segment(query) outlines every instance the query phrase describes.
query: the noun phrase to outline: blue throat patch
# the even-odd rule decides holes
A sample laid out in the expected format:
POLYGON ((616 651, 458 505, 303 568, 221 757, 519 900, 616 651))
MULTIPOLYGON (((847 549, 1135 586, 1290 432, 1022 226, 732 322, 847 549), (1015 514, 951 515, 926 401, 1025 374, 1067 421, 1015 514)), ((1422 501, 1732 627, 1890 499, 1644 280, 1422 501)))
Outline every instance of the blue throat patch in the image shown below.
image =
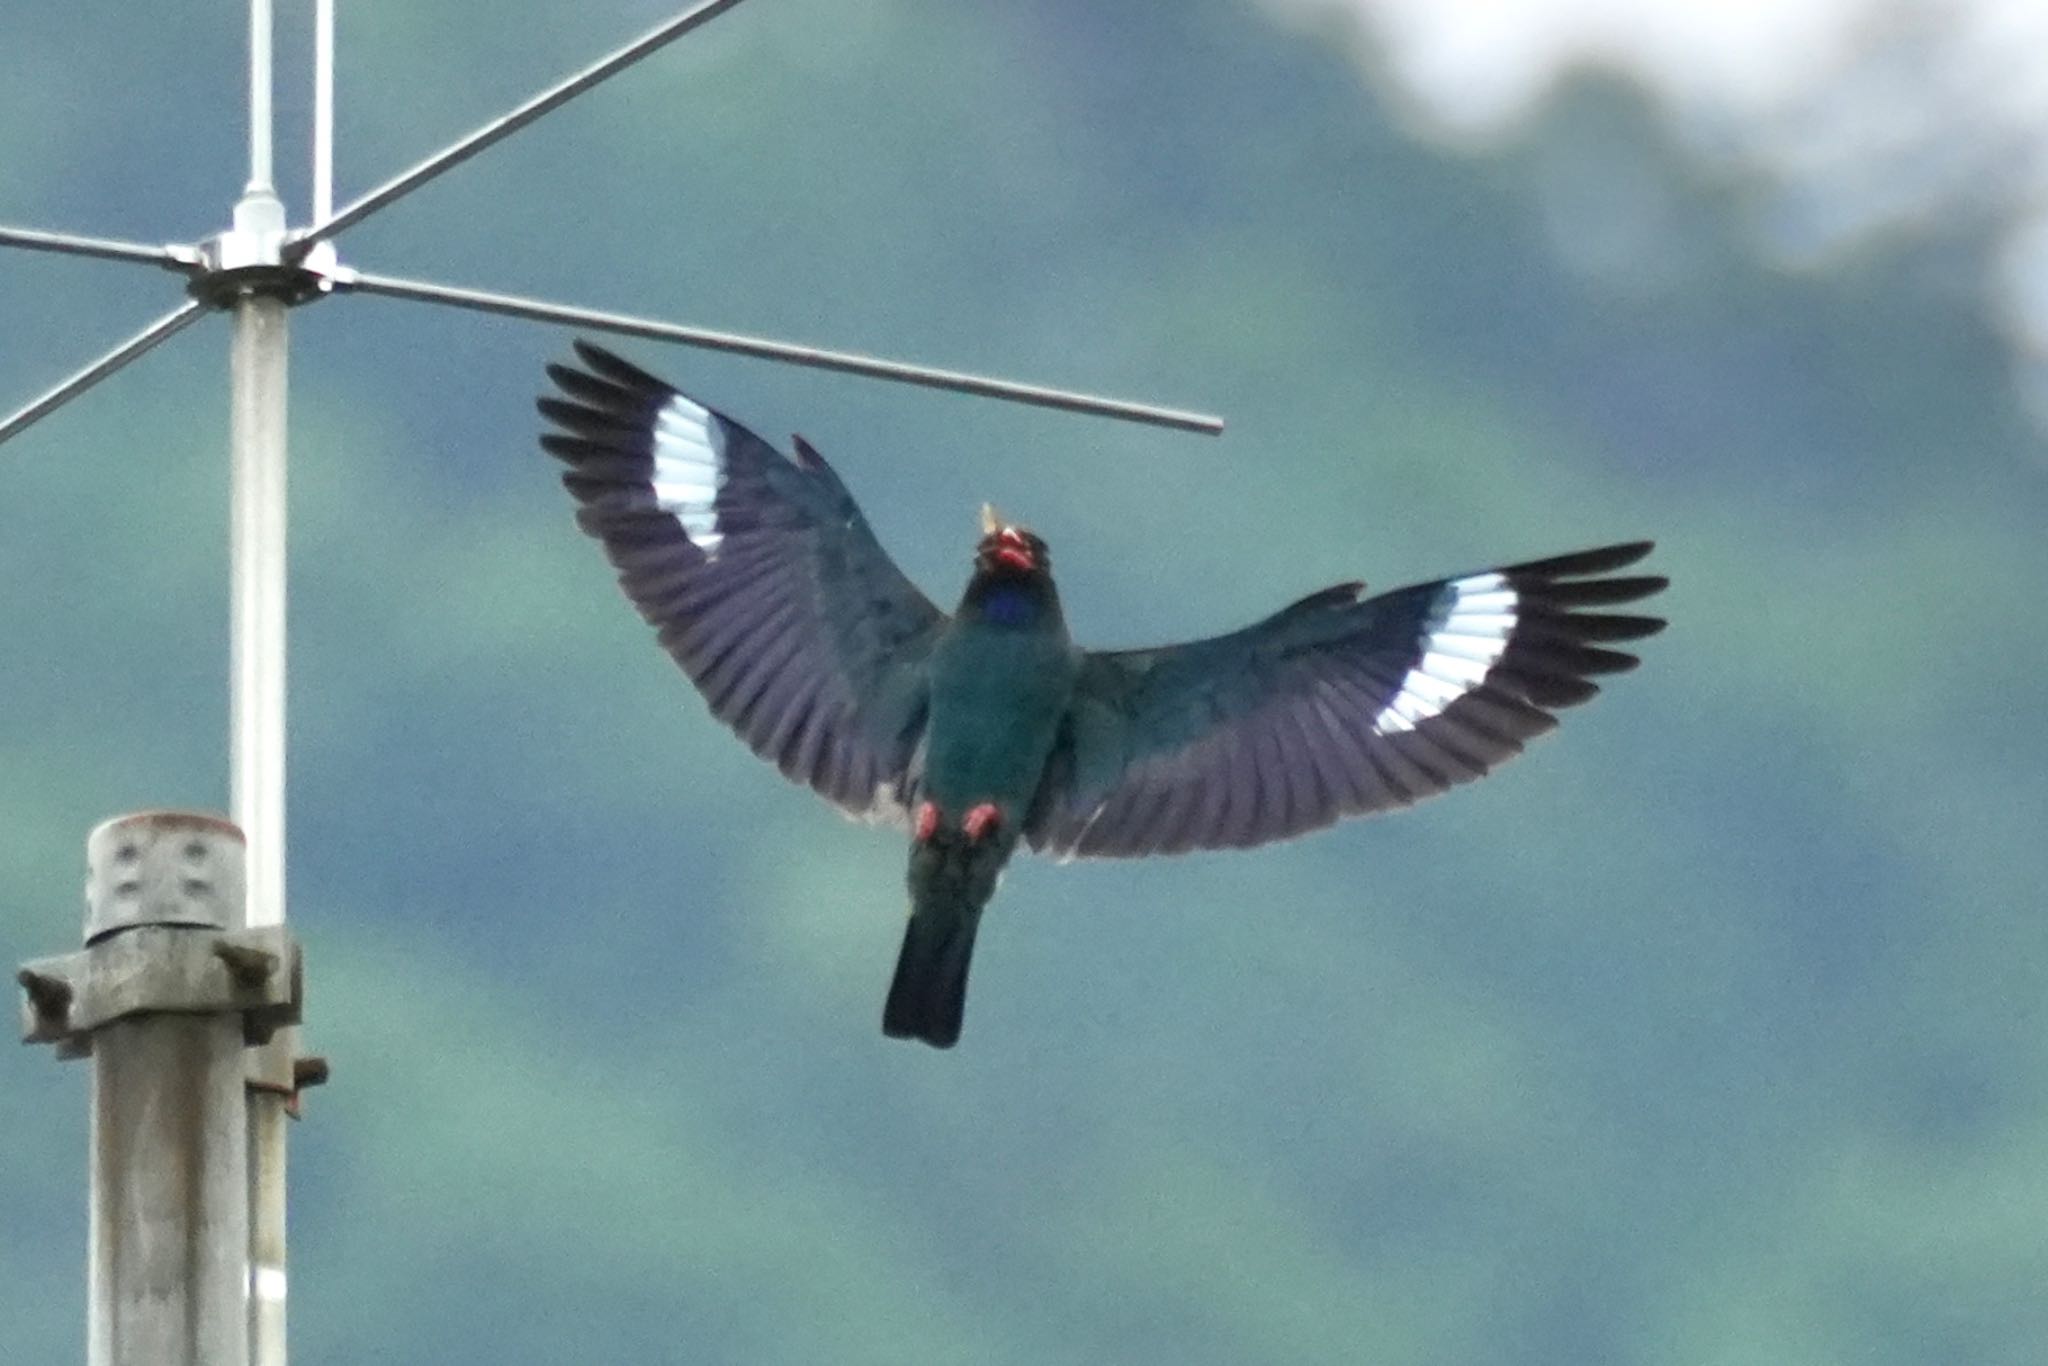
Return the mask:
POLYGON ((1006 585, 996 587, 981 602, 981 614, 987 622, 1004 626, 1022 626, 1034 619, 1037 609, 1030 592, 1022 587, 1006 585))

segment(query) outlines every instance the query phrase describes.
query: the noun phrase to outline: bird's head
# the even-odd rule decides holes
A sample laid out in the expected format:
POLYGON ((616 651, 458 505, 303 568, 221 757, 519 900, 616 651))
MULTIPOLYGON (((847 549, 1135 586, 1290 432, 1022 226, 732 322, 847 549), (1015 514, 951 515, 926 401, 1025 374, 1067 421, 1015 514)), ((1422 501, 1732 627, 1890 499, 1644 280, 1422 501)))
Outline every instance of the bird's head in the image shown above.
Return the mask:
POLYGON ((1046 543, 1028 528, 1004 522, 992 505, 984 504, 981 515, 983 533, 977 547, 975 568, 978 573, 1002 576, 1044 574, 1050 569, 1046 543))

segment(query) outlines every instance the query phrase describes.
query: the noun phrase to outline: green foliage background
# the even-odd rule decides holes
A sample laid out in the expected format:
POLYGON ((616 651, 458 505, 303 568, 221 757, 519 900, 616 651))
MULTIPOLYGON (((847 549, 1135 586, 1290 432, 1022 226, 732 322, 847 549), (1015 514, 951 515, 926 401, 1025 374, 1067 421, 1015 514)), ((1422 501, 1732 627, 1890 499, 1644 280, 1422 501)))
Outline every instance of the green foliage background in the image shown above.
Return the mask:
MULTIPOLYGON (((985 930, 966 1040, 952 1056, 884 1042, 875 1024, 901 917, 901 847, 780 784, 713 724, 612 587, 535 446, 530 400, 565 334, 366 299, 295 314, 292 907, 311 967, 310 1038, 337 1066, 294 1138, 293 1328, 300 1361, 1135 1362, 2034 1363, 2048 1334, 2048 1043, 2044 1043, 2043 454, 1966 280, 1972 228, 1793 275, 1761 261, 1748 228, 1758 187, 1692 171, 1629 89, 1587 81, 1507 146, 1455 155, 1420 140, 1335 46, 1242 4, 759 0, 347 237, 351 263, 1216 409, 1232 428, 1214 442, 645 345, 636 356, 772 435, 799 427, 836 462, 907 569, 941 601, 954 596, 983 497, 1046 534, 1081 638, 1131 645, 1231 628, 1321 584, 1364 575, 1380 586, 1650 533, 1674 624, 1632 676, 1508 772, 1419 811, 1250 855, 1015 870, 985 930)), ((224 802, 224 327, 197 329, 0 453, 0 906, 11 960, 73 944, 83 832, 112 812, 224 802)), ((239 185, 239 6, 182 14, 28 0, 0 18, 0 220, 165 240, 215 231, 239 185)), ((342 7, 344 196, 661 16, 662 4, 433 6, 366 0, 342 7)), ((10 1361, 75 1359, 82 1343, 84 1073, 23 1049, 0 1072, 11 1131, 0 1179, 0 1319, 10 1361)), ((27 396, 169 304, 171 281, 143 270, 9 253, 0 263, 0 395, 27 396)))

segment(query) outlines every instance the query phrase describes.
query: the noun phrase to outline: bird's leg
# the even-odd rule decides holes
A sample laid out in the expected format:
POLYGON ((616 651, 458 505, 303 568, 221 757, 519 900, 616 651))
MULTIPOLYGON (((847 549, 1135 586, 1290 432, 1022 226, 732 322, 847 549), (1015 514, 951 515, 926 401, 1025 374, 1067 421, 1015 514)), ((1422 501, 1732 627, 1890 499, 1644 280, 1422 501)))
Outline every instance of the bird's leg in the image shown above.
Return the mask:
POLYGON ((930 801, 925 801, 918 807, 915 818, 914 835, 915 840, 920 843, 928 841, 936 834, 940 823, 940 814, 936 804, 930 801))
POLYGON ((995 829, 999 820, 999 809, 992 803, 985 802, 975 806, 968 811, 962 821, 962 829, 970 841, 979 841, 995 829))

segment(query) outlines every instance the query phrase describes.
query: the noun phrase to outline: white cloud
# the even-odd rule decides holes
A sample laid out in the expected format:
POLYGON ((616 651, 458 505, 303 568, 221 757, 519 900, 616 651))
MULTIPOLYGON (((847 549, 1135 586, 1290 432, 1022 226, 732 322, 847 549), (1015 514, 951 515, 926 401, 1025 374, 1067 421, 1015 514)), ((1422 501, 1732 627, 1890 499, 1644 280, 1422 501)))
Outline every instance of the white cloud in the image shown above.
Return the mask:
POLYGON ((1604 67, 1634 77, 1665 107, 1678 134, 1706 158, 1735 158, 1782 188, 1771 244, 1790 258, 1814 260, 1876 232, 1935 238, 1959 222, 1989 226, 2001 249, 1986 265, 1985 305, 2028 359, 2048 358, 2048 4, 2037 0, 1264 0, 1270 9, 1299 23, 1341 23, 1448 136, 1489 137, 1511 133, 1575 68, 1604 67))
POLYGON ((1276 9, 1306 15, 1321 11, 1353 12, 1386 44, 1408 88, 1446 122, 1468 129, 1488 129, 1516 119, 1545 94, 1561 73, 1573 65, 1598 64, 1638 72, 1674 99, 1765 110, 1816 79, 1839 57, 1847 34, 1868 0, 1718 0, 1714 3, 1679 3, 1674 0, 1270 0, 1276 9))

